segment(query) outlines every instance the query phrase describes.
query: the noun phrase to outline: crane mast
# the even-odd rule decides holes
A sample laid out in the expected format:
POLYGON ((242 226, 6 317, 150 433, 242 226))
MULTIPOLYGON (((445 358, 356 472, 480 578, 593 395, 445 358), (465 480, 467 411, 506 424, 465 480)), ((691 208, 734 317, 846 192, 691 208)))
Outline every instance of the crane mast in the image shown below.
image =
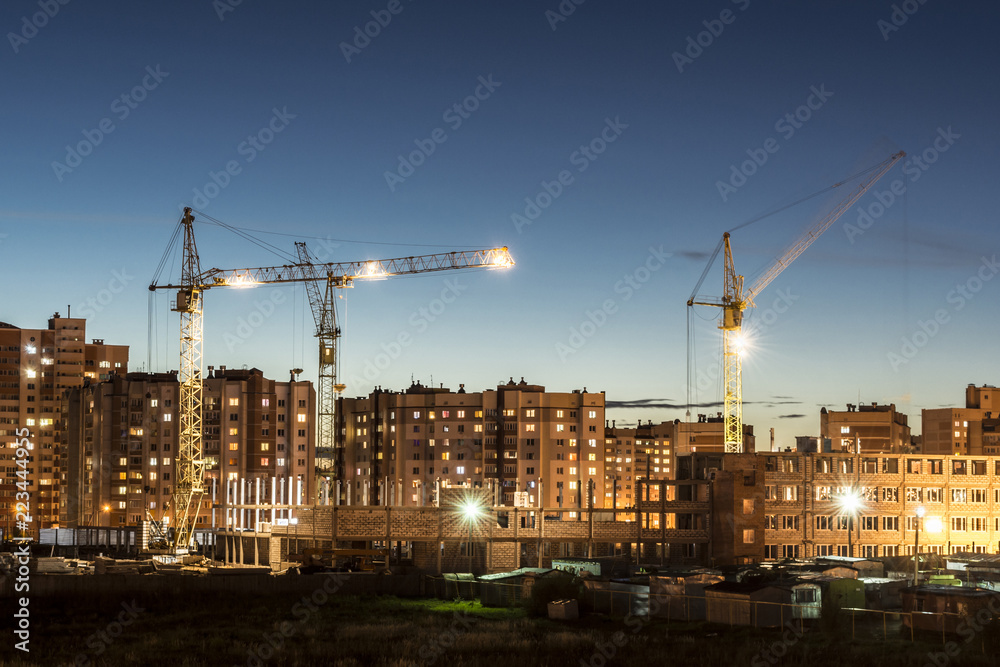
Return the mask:
MULTIPOLYGON (((719 326, 723 333, 724 410, 724 444, 726 453, 743 453, 742 390, 742 356, 744 344, 742 337, 742 325, 743 311, 755 305, 754 298, 815 241, 906 154, 900 151, 866 171, 867 175, 857 188, 836 205, 834 209, 808 229, 793 245, 789 246, 753 284, 750 288, 744 291, 744 276, 737 274, 732 254, 729 232, 724 233, 724 269, 723 296, 720 300, 702 301, 690 299, 688 305, 708 305, 722 308, 722 316, 719 326)), ((839 182, 832 187, 842 186, 845 182, 839 182)))
POLYGON ((190 543, 204 493, 204 463, 202 459, 202 369, 203 317, 200 261, 193 230, 194 219, 190 208, 185 208, 182 223, 184 227, 184 253, 181 282, 173 309, 180 314, 180 367, 179 371, 180 397, 179 421, 180 425, 176 486, 173 496, 175 527, 174 545, 186 548, 190 543))
POLYGON ((345 387, 338 383, 338 340, 340 336, 334 300, 337 289, 353 286, 355 280, 374 279, 441 271, 475 268, 507 268, 515 264, 506 247, 386 259, 317 264, 303 243, 296 243, 299 263, 280 266, 202 271, 194 234, 192 208, 185 208, 181 223, 184 231, 182 272, 180 284, 150 285, 149 290, 171 289, 178 291, 172 310, 180 314, 180 367, 179 446, 176 459, 177 482, 173 496, 175 531, 173 545, 177 550, 186 549, 190 544, 205 491, 205 465, 202 442, 203 295, 206 290, 215 287, 244 287, 274 283, 305 283, 316 324, 316 335, 319 340, 319 423, 318 442, 321 470, 330 471, 331 461, 336 461, 335 474, 343 476, 343 460, 335 454, 334 395, 345 387), (320 289, 320 282, 325 282, 325 290, 320 289))

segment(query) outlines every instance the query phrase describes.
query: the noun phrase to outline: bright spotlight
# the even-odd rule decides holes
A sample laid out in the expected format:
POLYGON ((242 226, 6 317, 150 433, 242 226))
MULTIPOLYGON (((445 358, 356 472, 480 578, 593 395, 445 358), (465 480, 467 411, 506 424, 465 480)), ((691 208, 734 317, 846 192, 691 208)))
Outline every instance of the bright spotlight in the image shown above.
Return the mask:
POLYGON ((926 518, 924 529, 926 532, 933 533, 938 533, 942 531, 943 527, 942 520, 937 517, 926 518))
POLYGON ((468 501, 463 505, 462 510, 466 520, 472 521, 480 517, 482 511, 479 505, 472 501, 468 501))
POLYGON ((915 511, 917 517, 922 518, 924 517, 926 513, 926 509, 922 506, 918 506, 915 511))
POLYGON ((863 507, 863 503, 859 493, 854 489, 852 489, 838 497, 837 502, 842 512, 856 515, 863 507))

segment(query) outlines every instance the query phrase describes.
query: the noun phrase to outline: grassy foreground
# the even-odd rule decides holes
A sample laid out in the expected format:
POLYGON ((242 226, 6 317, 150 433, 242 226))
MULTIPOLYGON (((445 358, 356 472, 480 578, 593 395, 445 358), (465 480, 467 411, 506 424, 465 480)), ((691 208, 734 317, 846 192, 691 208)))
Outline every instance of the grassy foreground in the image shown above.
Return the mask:
POLYGON ((817 629, 766 631, 716 626, 591 616, 576 622, 557 622, 529 617, 523 609, 484 608, 477 602, 399 599, 392 597, 332 597, 317 593, 280 598, 235 596, 186 601, 177 596, 136 602, 119 600, 40 600, 32 609, 31 654, 16 651, 8 620, 0 656, 1 665, 311 665, 430 665, 469 666, 584 665, 645 664, 724 665, 894 666, 931 664, 996 665, 987 640, 956 641, 958 655, 947 656, 939 638, 912 643, 901 639, 857 641, 817 629))

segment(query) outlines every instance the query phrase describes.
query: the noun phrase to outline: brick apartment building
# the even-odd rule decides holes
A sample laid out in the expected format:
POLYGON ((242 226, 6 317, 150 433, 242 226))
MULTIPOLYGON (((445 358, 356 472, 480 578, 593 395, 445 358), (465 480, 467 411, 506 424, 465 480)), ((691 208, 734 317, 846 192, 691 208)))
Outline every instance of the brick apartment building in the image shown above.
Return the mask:
POLYGON ((804 453, 788 452, 758 455, 758 469, 763 468, 765 537, 765 559, 835 555, 848 555, 848 524, 852 524, 853 555, 867 557, 912 555, 916 538, 918 506, 926 512, 920 532, 920 551, 951 554, 962 550, 996 554, 1000 537, 1000 457, 935 455, 926 453, 903 455, 896 454, 804 453), (854 488, 863 502, 852 522, 841 508, 837 499, 854 488))
POLYGON ((1000 389, 989 385, 979 387, 971 384, 966 387, 965 407, 926 409, 922 411, 922 452, 930 454, 1000 455, 1000 389))
MULTIPOLYGON (((114 376, 102 382, 90 382, 69 392, 63 402, 66 492, 60 509, 62 526, 131 526, 149 518, 172 520, 171 496, 176 481, 175 458, 179 441, 179 386, 176 372, 168 373, 132 373, 114 376)), ((224 480, 301 480, 307 499, 314 493, 315 419, 315 390, 310 382, 291 379, 285 383, 265 378, 259 369, 238 370, 209 366, 203 389, 203 444, 207 495, 196 527, 212 527, 212 488, 220 504, 224 480)))
POLYGON ((564 393, 547 392, 543 386, 528 384, 521 378, 482 392, 426 387, 417 382, 401 393, 377 389, 366 397, 338 399, 336 411, 338 415, 335 445, 343 453, 345 474, 339 485, 340 504, 416 506, 434 504, 438 487, 492 488, 496 505, 528 505, 577 509, 590 506, 601 507, 605 499, 604 394, 581 390, 564 393))
POLYGON ((32 535, 42 528, 58 527, 60 523, 60 506, 64 499, 66 480, 61 443, 61 397, 65 391, 82 387, 85 382, 105 380, 115 373, 126 373, 128 366, 128 347, 123 345, 105 345, 102 339, 86 343, 86 320, 62 316, 55 312, 46 329, 23 329, 7 323, 0 323, 0 465, 0 506, 8 520, 0 525, 5 536, 9 535, 17 481, 14 449, 15 433, 27 428, 33 449, 28 461, 27 476, 32 535))
POLYGON ((905 453, 912 450, 911 434, 907 415, 897 411, 895 404, 883 405, 873 403, 869 405, 847 404, 847 411, 835 411, 822 408, 820 415, 820 428, 821 438, 830 442, 834 451, 855 452, 905 453))

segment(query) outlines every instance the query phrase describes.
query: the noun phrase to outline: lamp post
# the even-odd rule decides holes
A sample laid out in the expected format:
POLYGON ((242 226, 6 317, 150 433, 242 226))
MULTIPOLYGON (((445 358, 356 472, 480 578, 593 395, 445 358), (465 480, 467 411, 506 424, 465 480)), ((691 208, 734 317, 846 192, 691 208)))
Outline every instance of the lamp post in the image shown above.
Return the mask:
POLYGON ((854 519, 862 505, 861 498, 856 488, 852 487, 848 492, 841 495, 838 502, 842 512, 848 515, 848 557, 853 557, 853 546, 852 539, 854 519))
POLYGON ((469 535, 467 544, 467 548, 469 564, 469 572, 472 573, 472 567, 473 563, 472 554, 472 531, 474 522, 478 519, 481 514, 481 509, 478 504, 470 500, 465 503, 463 507, 463 512, 468 525, 469 535))
POLYGON ((913 582, 913 586, 917 586, 919 579, 919 538, 921 523, 926 511, 923 506, 918 506, 915 511, 916 515, 915 530, 914 568, 913 582))

